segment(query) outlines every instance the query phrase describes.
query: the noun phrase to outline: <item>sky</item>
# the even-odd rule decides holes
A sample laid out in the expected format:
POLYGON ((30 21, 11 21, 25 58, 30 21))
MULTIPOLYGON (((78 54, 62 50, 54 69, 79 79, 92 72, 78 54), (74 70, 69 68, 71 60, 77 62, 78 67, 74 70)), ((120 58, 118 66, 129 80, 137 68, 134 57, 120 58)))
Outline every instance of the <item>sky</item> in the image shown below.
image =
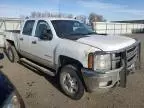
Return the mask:
POLYGON ((29 16, 31 12, 35 11, 42 12, 47 12, 45 11, 52 12, 59 12, 71 14, 71 12, 74 16, 79 15, 84 15, 88 16, 91 12, 102 15, 107 21, 126 20, 139 20, 144 19, 144 0, 0 0, 0 17, 19 17, 22 15, 29 16))

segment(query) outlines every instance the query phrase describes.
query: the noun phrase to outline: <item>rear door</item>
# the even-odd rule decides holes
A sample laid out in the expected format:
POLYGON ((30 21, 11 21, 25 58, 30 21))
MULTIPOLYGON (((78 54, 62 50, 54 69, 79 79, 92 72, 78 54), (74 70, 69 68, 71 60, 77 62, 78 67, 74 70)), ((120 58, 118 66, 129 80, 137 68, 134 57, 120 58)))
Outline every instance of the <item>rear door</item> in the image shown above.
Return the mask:
POLYGON ((32 35, 33 30, 35 22, 35 20, 27 20, 24 25, 23 30, 22 29, 21 34, 19 38, 20 46, 20 53, 25 56, 29 58, 30 56, 30 50, 29 39, 32 35))

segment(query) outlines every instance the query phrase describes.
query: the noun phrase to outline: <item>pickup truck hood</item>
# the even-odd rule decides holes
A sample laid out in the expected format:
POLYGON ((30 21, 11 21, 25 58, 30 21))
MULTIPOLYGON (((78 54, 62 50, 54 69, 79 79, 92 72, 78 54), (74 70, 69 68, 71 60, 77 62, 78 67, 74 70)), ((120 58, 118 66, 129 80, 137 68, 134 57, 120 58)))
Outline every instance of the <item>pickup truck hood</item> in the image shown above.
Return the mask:
POLYGON ((121 49, 129 46, 136 42, 136 40, 128 37, 122 36, 106 35, 107 36, 103 35, 93 35, 83 38, 78 39, 77 42, 79 42, 85 44, 90 45, 94 47, 96 47, 104 51, 112 51, 121 49))

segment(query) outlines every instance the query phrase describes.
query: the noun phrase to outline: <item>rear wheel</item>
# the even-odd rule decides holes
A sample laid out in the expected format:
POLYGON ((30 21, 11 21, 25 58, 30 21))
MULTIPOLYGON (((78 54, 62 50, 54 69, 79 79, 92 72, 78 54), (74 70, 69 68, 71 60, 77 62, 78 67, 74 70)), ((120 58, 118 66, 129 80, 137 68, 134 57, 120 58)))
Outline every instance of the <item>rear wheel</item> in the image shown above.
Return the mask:
POLYGON ((8 59, 12 62, 18 62, 19 60, 19 56, 14 46, 12 45, 8 45, 10 46, 6 49, 6 53, 8 57, 8 59))
POLYGON ((77 74, 78 71, 77 68, 71 65, 67 65, 65 66, 61 69, 60 76, 59 81, 60 79, 59 83, 60 81, 60 85, 64 93, 71 98, 77 100, 81 98, 84 94, 84 87, 78 75, 77 74))

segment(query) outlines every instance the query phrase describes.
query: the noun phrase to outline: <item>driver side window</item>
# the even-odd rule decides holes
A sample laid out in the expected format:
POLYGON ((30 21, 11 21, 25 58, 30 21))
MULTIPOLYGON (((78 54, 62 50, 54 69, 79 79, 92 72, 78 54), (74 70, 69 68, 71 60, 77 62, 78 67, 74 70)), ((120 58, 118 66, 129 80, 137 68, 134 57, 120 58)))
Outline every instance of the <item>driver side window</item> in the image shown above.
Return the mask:
POLYGON ((37 37, 41 39, 46 39, 48 35, 52 35, 52 33, 50 27, 46 21, 40 20, 39 20, 37 24, 36 30, 35 33, 35 37, 37 37))

